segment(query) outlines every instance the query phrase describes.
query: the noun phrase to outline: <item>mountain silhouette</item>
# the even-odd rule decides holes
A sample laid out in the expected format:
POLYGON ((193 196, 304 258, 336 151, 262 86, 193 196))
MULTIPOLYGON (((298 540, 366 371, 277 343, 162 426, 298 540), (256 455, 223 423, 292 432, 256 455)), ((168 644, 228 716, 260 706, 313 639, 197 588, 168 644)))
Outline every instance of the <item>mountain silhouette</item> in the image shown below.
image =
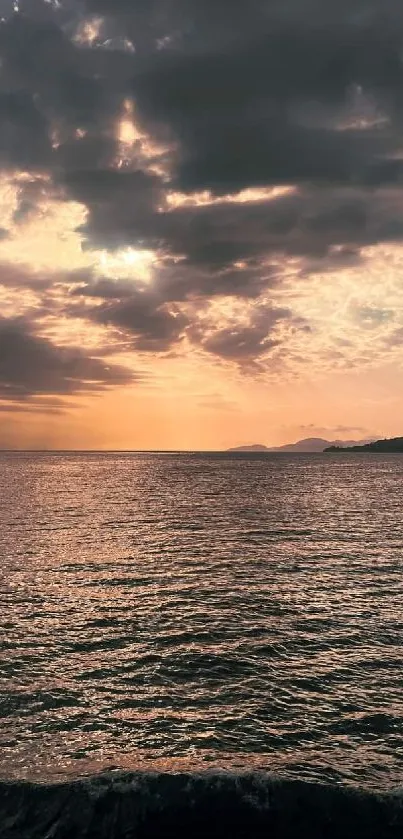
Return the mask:
POLYGON ((296 442, 277 447, 269 447, 259 444, 246 445, 228 449, 229 452, 270 453, 280 452, 291 453, 320 453, 324 451, 328 448, 334 447, 338 450, 348 447, 350 448, 356 446, 360 447, 368 443, 368 440, 354 441, 345 441, 337 440, 331 441, 321 438, 312 437, 302 439, 296 442))

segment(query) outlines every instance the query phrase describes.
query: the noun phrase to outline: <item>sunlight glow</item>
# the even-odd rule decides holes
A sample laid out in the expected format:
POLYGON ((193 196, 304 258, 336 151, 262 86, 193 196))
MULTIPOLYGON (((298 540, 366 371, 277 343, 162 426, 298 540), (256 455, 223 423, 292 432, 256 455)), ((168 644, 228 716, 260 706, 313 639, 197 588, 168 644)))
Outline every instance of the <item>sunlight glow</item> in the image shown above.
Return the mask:
POLYGON ((122 118, 118 125, 118 141, 124 146, 132 146, 137 141, 141 141, 144 135, 140 132, 135 123, 135 115, 134 104, 129 98, 124 101, 122 118))
POLYGON ((82 21, 78 28, 74 38, 75 42, 83 46, 91 46, 98 40, 102 30, 103 22, 103 17, 95 17, 93 18, 82 21))
POLYGON ((139 125, 135 103, 132 99, 126 98, 123 103, 121 117, 116 126, 116 135, 120 147, 115 165, 120 169, 131 165, 135 162, 136 167, 140 164, 145 171, 154 173, 163 178, 168 178, 168 166, 166 158, 169 148, 152 139, 139 125))
POLYGON ((100 275, 114 279, 138 279, 148 282, 152 279, 152 269, 157 260, 156 255, 151 251, 143 249, 135 249, 129 247, 113 253, 104 250, 93 252, 94 260, 94 266, 100 275))
POLYGON ((240 204, 274 200, 283 196, 291 195, 297 192, 297 188, 293 186, 280 186, 263 188, 257 187, 245 189, 235 194, 222 195, 216 196, 209 191, 198 192, 190 195, 185 193, 175 192, 170 192, 167 196, 167 201, 169 209, 175 209, 182 206, 206 206, 218 204, 240 204))

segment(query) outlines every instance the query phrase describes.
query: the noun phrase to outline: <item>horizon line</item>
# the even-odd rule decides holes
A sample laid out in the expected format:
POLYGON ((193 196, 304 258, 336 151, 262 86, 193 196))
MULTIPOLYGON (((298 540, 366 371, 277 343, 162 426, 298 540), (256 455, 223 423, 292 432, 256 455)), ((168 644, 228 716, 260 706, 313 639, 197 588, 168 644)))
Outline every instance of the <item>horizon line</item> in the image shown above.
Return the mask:
MULTIPOLYGON (((183 449, 46 449, 26 448, 22 449, 4 448, 0 448, 0 453, 55 453, 76 452, 115 453, 174 453, 181 452, 185 453, 194 452, 231 452, 242 451, 242 447, 228 447, 230 448, 210 449, 199 449, 195 448, 183 449)), ((267 447, 267 452, 272 452, 278 447, 267 447)), ((264 450, 255 453, 264 453, 264 450)), ((292 444, 283 444, 286 445, 294 445, 292 444)))

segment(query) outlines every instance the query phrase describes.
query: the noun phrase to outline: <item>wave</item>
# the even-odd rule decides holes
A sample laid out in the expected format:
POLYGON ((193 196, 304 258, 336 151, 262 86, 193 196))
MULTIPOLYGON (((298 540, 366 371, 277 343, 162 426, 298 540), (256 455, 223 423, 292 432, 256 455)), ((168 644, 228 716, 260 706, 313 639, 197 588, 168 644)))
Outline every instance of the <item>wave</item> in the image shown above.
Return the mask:
POLYGON ((201 773, 111 772, 57 783, 34 783, 26 781, 0 781, 0 839, 124 839, 215 839, 352 839, 400 839, 403 835, 403 798, 399 792, 380 794, 354 789, 277 778, 262 772, 240 773, 215 770, 201 773))

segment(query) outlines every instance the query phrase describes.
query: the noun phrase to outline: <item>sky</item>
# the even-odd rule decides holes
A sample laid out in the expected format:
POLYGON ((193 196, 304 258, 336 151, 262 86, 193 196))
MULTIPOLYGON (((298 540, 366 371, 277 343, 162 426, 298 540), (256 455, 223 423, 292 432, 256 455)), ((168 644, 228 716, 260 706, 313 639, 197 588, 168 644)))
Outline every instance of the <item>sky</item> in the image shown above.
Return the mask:
POLYGON ((252 443, 278 445, 304 437, 353 438, 403 435, 403 5, 401 0, 56 0, 0 0, 0 448, 81 449, 217 449, 252 443))

